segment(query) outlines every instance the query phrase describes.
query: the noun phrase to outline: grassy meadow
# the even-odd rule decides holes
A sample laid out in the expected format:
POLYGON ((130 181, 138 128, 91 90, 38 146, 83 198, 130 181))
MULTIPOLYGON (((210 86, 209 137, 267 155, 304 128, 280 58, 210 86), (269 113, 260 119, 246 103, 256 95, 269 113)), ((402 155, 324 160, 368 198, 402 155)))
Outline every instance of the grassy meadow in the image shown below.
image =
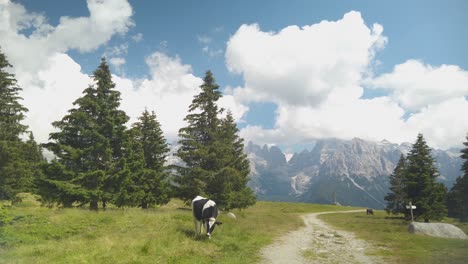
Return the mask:
MULTIPOLYGON (((303 226, 300 214, 312 212, 348 210, 357 208, 310 204, 270 202, 259 202, 254 206, 243 211, 233 210, 238 219, 230 219, 223 212, 218 218, 224 224, 217 227, 211 239, 195 236, 191 209, 178 200, 173 200, 167 205, 157 208, 145 210, 135 208, 119 209, 109 209, 105 211, 93 212, 83 208, 67 209, 43 207, 29 195, 25 195, 23 201, 0 213, 4 223, 0 222, 0 263, 169 263, 255 263, 260 260, 259 251, 276 237, 303 226)), ((368 216, 363 213, 341 214, 327 214, 319 217, 337 228, 355 232, 357 236, 370 242, 378 250, 368 253, 380 256, 389 263, 468 263, 468 240, 438 238, 408 234, 407 229, 408 223, 398 218, 390 217, 383 211, 375 211, 375 215, 368 216)), ((446 221, 458 225, 468 234, 468 223, 462 224, 448 218, 446 221)))
MULTIPOLYGON (((364 213, 338 214, 328 214, 319 216, 320 218, 338 229, 341 229, 354 232, 358 237, 368 241, 372 244, 377 247, 377 251, 368 253, 377 255, 381 257, 389 263, 468 263, 468 240, 438 238, 420 235, 409 234, 407 230, 409 223, 400 218, 389 216, 383 211, 374 211, 375 215, 365 215, 364 213)), ((454 224, 461 228, 464 232, 468 234, 468 223, 460 223, 452 219, 445 219, 443 222, 454 224)))
POLYGON ((181 201, 173 200, 168 204, 159 208, 144 210, 135 208, 119 209, 109 209, 105 211, 93 212, 86 209, 76 209, 44 208, 29 197, 7 210, 6 222, 0 229, 0 263, 176 263, 256 263, 259 259, 259 250, 278 236, 303 225, 299 215, 303 213, 336 210, 347 210, 351 208, 325 205, 260 202, 248 209, 240 211, 233 211, 238 217, 234 220, 221 213, 218 219, 224 224, 217 227, 211 239, 200 237, 195 238, 194 227, 190 208, 184 205, 181 201))

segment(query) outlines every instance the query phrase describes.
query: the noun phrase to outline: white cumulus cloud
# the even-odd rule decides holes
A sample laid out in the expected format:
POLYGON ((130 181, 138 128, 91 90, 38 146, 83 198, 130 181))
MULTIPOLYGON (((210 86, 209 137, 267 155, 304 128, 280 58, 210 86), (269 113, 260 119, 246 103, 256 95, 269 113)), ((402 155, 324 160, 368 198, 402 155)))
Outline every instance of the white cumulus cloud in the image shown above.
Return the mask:
POLYGON ((395 66, 393 72, 381 75, 369 83, 376 88, 385 89, 390 91, 392 97, 406 109, 413 111, 418 110, 429 105, 441 103, 450 99, 468 95, 468 72, 455 65, 442 65, 438 67, 434 67, 415 60, 409 60, 401 64, 395 66))
POLYGON ((277 104, 274 127, 270 130, 259 126, 248 125, 241 131, 241 135, 248 140, 264 144, 287 144, 307 143, 319 138, 336 138, 349 139, 355 137, 371 140, 379 140, 386 139, 397 143, 414 141, 418 133, 422 131, 431 147, 447 148, 461 145, 468 131, 468 122, 466 118, 468 110, 468 76, 466 71, 455 65, 430 66, 413 59, 396 66, 393 72, 372 78, 373 68, 376 64, 375 55, 379 50, 384 48, 387 39, 383 34, 383 26, 375 24, 370 28, 366 26, 359 12, 349 12, 336 22, 325 21, 301 28, 297 26, 289 26, 277 32, 261 32, 259 25, 242 25, 230 39, 226 49, 226 65, 231 72, 241 74, 245 83, 240 87, 230 88, 229 92, 238 102, 272 102, 277 104), (387 89, 388 95, 367 99, 363 98, 364 85, 373 89, 387 89))
POLYGON ((110 0, 106 1, 96 0, 87 0, 87 6, 90 13, 90 17, 61 17, 58 25, 54 26, 49 24, 46 17, 40 14, 29 12, 20 4, 5 0, 0 3, 0 45, 15 68, 16 73, 25 81, 35 81, 34 73, 48 67, 49 58, 56 53, 64 53, 72 49, 84 52, 92 51, 101 45, 109 41, 113 35, 126 33, 133 24, 131 18, 133 10, 127 0, 110 0), (29 36, 24 32, 32 32, 29 36))
MULTIPOLYGON (((184 119, 188 113, 188 109, 194 97, 201 91, 199 87, 203 82, 202 78, 193 75, 191 66, 183 63, 178 56, 172 57, 160 52, 155 52, 146 58, 150 76, 142 80, 132 80, 115 76, 116 88, 122 92, 122 107, 131 118, 131 123, 135 122, 138 116, 146 109, 155 111, 160 122, 165 135, 170 142, 178 139, 178 132, 180 128, 187 125, 184 119)), ((236 101, 231 95, 227 94, 220 99, 218 103, 220 107, 231 110, 235 119, 241 119, 243 115, 247 110, 247 107, 236 101)))
POLYGON ((316 106, 323 102, 332 91, 338 89, 342 90, 359 83, 363 73, 367 71, 376 49, 382 48, 387 39, 382 34, 383 28, 376 23, 371 30, 365 24, 359 12, 349 12, 339 21, 323 21, 318 24, 300 27, 296 26, 289 26, 278 32, 263 32, 258 25, 242 25, 228 42, 225 56, 228 69, 233 72, 242 74, 245 81, 245 87, 235 93, 245 101, 263 100, 292 105, 303 105, 316 106))

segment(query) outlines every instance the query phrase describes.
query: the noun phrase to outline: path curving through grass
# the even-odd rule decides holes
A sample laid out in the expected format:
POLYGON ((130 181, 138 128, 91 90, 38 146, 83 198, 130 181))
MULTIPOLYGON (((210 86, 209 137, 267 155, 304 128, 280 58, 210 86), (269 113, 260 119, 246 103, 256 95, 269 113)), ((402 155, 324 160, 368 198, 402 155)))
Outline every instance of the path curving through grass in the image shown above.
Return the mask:
POLYGON ((356 238, 353 233, 340 230, 338 231, 334 229, 323 221, 318 218, 318 215, 334 213, 345 213, 366 212, 363 210, 353 210, 338 212, 334 211, 308 214, 302 216, 305 224, 305 226, 297 230, 290 232, 276 240, 274 243, 262 249, 262 263, 290 263, 288 264, 317 263, 382 263, 383 261, 375 257, 366 255, 366 252, 374 250, 373 246, 365 241, 356 238))

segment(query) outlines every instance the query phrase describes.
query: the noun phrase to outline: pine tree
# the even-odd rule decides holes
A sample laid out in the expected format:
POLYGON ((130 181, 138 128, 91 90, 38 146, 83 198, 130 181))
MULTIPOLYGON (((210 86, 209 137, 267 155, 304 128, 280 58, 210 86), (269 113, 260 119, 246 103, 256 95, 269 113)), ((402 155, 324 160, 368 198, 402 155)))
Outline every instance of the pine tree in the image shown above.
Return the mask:
POLYGON ((136 179, 140 178, 144 171, 144 156, 142 144, 136 140, 139 131, 131 129, 126 131, 125 135, 126 139, 124 142, 124 157, 119 161, 118 169, 115 173, 116 177, 113 183, 115 186, 112 199, 113 203, 119 207, 126 206, 137 206, 139 202, 138 195, 139 189, 136 182, 136 179))
POLYGON ((454 184, 450 190, 447 195, 447 201, 446 203, 448 211, 448 216, 450 217, 457 218, 463 221, 467 217, 464 217, 466 208, 464 208, 463 197, 464 192, 463 191, 463 184, 462 179, 466 178, 463 175, 458 177, 457 178, 454 184))
POLYGON ((390 213, 394 214, 405 213, 405 203, 406 199, 405 188, 406 158, 402 153, 400 158, 393 172, 390 176, 390 191, 384 199, 387 201, 387 205, 385 209, 390 215, 390 213))
POLYGON ((22 91, 13 75, 6 70, 11 67, 5 56, 0 50, 0 199, 12 199, 18 192, 29 192, 33 191, 33 183, 35 178, 39 177, 39 163, 43 161, 41 149, 34 140, 30 131, 30 139, 26 142, 21 141, 21 136, 28 132, 27 126, 22 124, 25 114, 28 110, 19 101, 23 99, 18 95, 22 91))
POLYGON ((92 210, 98 210, 98 203, 102 201, 102 206, 106 208, 106 203, 113 199, 113 195, 118 187, 116 181, 119 171, 123 169, 124 162, 120 162, 124 154, 125 124, 128 120, 127 114, 118 109, 120 105, 120 92, 114 90, 115 86, 112 80, 110 71, 105 59, 103 58, 99 66, 93 73, 95 83, 84 90, 84 95, 74 102, 75 108, 71 109, 61 120, 53 123, 54 127, 59 131, 50 134, 51 142, 45 146, 56 155, 56 160, 52 164, 52 170, 64 169, 56 175, 49 175, 45 182, 45 189, 58 190, 58 197, 62 199, 59 202, 65 205, 71 205, 70 198, 74 197, 73 202, 89 203, 92 210))
POLYGON ((204 79, 204 83, 200 86, 201 92, 193 100, 189 108, 189 113, 184 120, 188 122, 188 126, 180 129, 179 134, 180 139, 179 144, 181 145, 177 152, 177 156, 184 162, 184 166, 176 166, 178 176, 175 180, 178 185, 178 196, 183 200, 187 202, 199 195, 207 195, 206 188, 215 171, 219 169, 217 154, 215 144, 217 140, 217 134, 220 123, 218 116, 222 111, 217 107, 216 103, 221 96, 218 85, 216 84, 211 72, 207 71, 204 79))
POLYGON ((251 189, 247 185, 249 179, 250 167, 249 161, 244 151, 243 139, 238 136, 238 129, 233 118, 232 113, 228 111, 226 118, 222 120, 219 132, 219 140, 216 145, 216 149, 217 155, 220 160, 221 168, 218 170, 213 178, 213 181, 208 183, 207 193, 225 209, 228 210, 235 208, 245 208, 255 203, 255 196, 251 189))
POLYGON ((18 86, 13 74, 9 73, 6 69, 13 66, 9 63, 5 55, 0 51, 0 141, 20 141, 20 135, 25 134, 28 127, 20 123, 25 119, 25 114, 28 110, 19 101, 23 99, 19 96, 19 92, 23 90, 18 86))
POLYGON ((189 201, 197 195, 205 195, 216 202, 222 208, 228 210, 235 208, 244 208, 255 203, 255 197, 251 189, 246 186, 250 170, 248 160, 243 151, 243 140, 237 136, 238 130, 230 111, 225 119, 218 118, 224 110, 218 108, 216 104, 221 95, 210 71, 208 71, 201 86, 201 93, 195 97, 189 109, 190 113, 185 120, 190 124, 186 127, 181 129, 179 134, 181 146, 177 153, 185 164, 177 167, 178 177, 176 177, 180 197, 185 201, 189 201))
POLYGON ((407 162, 405 190, 408 201, 406 202, 411 202, 418 208, 414 211, 415 219, 423 218, 427 223, 430 219, 439 220, 446 215, 445 199, 446 195, 446 189, 442 184, 436 182, 436 178, 439 174, 434 164, 434 160, 431 154, 431 152, 424 139, 422 134, 419 133, 416 141, 407 157, 407 162))
POLYGON ((462 166, 462 176, 458 177, 455 183, 447 196, 447 200, 448 212, 449 216, 458 218, 462 221, 468 221, 468 134, 466 138, 467 141, 463 143, 465 146, 465 148, 461 150, 461 159, 465 160, 462 166))
POLYGON ((169 148, 163 135, 160 124, 157 120, 156 113, 145 110, 139 118, 139 121, 133 124, 134 138, 142 147, 144 160, 143 166, 144 170, 140 174, 135 174, 134 181, 136 188, 136 192, 138 204, 141 208, 145 209, 152 205, 158 205, 168 203, 170 196, 170 187, 168 179, 169 175, 167 167, 164 165, 169 148))

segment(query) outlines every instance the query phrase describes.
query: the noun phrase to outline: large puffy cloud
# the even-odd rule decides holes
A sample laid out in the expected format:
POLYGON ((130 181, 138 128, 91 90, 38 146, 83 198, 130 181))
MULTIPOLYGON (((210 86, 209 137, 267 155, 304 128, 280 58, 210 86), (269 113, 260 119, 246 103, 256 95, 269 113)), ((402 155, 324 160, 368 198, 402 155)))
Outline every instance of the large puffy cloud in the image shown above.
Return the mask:
POLYGON ((417 131, 422 132, 432 146, 441 148, 458 147, 462 147, 468 132, 468 122, 466 117, 468 116, 468 101, 464 96, 447 100, 437 104, 426 106, 417 113, 408 118, 405 129, 409 131, 417 131))
MULTIPOLYGON (((52 27, 43 15, 29 12, 21 5, 7 0, 0 0, 0 45, 11 63, 17 79, 23 90, 21 95, 24 99, 23 103, 29 110, 25 121, 30 127, 39 142, 47 142, 49 134, 53 129, 51 122, 59 120, 73 107, 73 101, 82 95, 82 91, 94 82, 91 77, 81 72, 81 66, 65 53, 71 49, 87 52, 107 43, 114 34, 125 34, 133 24, 131 19, 132 9, 127 0, 88 0, 89 17, 70 18, 62 17, 58 25, 52 27)), ((194 95, 198 94, 202 79, 192 74, 191 66, 182 63, 179 57, 170 57, 160 52, 155 52, 145 59, 150 73, 148 78, 134 80, 113 75, 113 79, 122 95, 121 107, 131 118, 129 123, 135 122, 145 108, 155 111, 168 140, 176 140, 179 128, 186 125, 184 119, 194 95)), ((106 48, 105 54, 110 58, 109 63, 118 67, 125 63, 123 56, 128 52, 128 44, 123 44, 106 48)), ((220 107, 230 109, 237 120, 248 110, 230 95, 226 95, 219 102, 220 107)), ((134 41, 140 41, 143 34, 138 34, 134 41)))
POLYGON ((434 67, 430 65, 426 65, 419 61, 413 60, 409 60, 404 63, 395 66, 393 72, 381 75, 375 79, 370 81, 370 84, 376 88, 385 89, 391 91, 391 96, 405 108, 412 111, 416 111, 426 106, 440 103, 453 98, 468 95, 468 72, 455 65, 443 65, 439 67, 434 67))
POLYGON ((122 107, 131 118, 130 122, 134 123, 144 110, 155 111, 167 139, 171 141, 177 139, 178 130, 187 123, 183 120, 194 97, 199 91, 198 87, 202 84, 203 80, 193 75, 192 70, 190 65, 183 64, 178 57, 170 57, 160 52, 156 52, 146 58, 146 63, 149 69, 149 78, 135 81, 114 76, 117 89, 122 92, 122 107))
MULTIPOLYGON (((200 92, 200 85, 204 82, 200 77, 193 75, 191 66, 183 63, 179 57, 172 57, 160 52, 155 52, 146 58, 150 76, 146 79, 134 81, 127 79, 114 76, 114 80, 117 88, 122 92, 122 107, 131 118, 130 123, 135 122, 145 108, 151 111, 155 111, 160 122, 166 138, 170 141, 177 140, 179 129, 187 125, 184 119, 188 113, 189 106, 192 102, 194 96, 200 92)), ((235 100, 232 95, 224 95, 219 102, 219 106, 231 111, 235 119, 240 119, 247 110, 247 108, 235 100)))
POLYGON ((371 29, 367 28, 359 12, 349 12, 341 20, 334 22, 324 21, 318 24, 303 27, 289 26, 276 33, 261 31, 258 25, 242 25, 230 39, 227 45, 226 54, 226 63, 229 70, 236 73, 241 73, 245 80, 245 88, 235 91, 236 96, 245 101, 271 101, 283 104, 316 106, 323 102, 332 91, 337 89, 344 90, 359 83, 363 73, 367 71, 376 49, 382 48, 387 39, 382 35, 383 27, 375 23, 371 29))
POLYGON ((385 139, 395 142, 413 142, 417 134, 422 131, 431 147, 444 148, 460 146, 468 130, 468 121, 463 119, 468 111, 467 72, 454 65, 445 65, 435 67, 411 60, 396 66, 393 72, 372 78, 372 69, 376 62, 374 58, 377 51, 384 46, 387 38, 382 35, 383 27, 375 23, 371 30, 364 23, 359 13, 350 12, 337 22, 325 21, 314 25, 303 27, 290 26, 277 33, 262 32, 257 25, 244 25, 230 38, 226 52, 226 61, 228 69, 232 72, 242 74, 245 81, 244 87, 231 88, 231 93, 239 102, 264 101, 273 102, 278 105, 273 129, 265 129, 259 126, 247 126, 241 130, 241 136, 255 142, 269 144, 293 144, 310 142, 320 138, 338 138, 347 139, 358 137, 370 140, 380 140, 385 139), (366 99, 362 98, 364 87, 388 89, 389 95, 366 99))
POLYGON ((44 15, 27 11, 22 5, 8 0, 0 0, 0 46, 10 62, 14 67, 13 72, 23 90, 21 95, 24 99, 23 103, 29 110, 26 121, 40 143, 47 141, 49 133, 53 130, 51 122, 58 120, 72 107, 72 103, 92 81, 88 75, 82 73, 79 65, 65 53, 72 49, 84 52, 92 51, 108 42, 114 34, 125 34, 133 24, 131 19, 132 9, 127 0, 111 0, 107 1, 93 0, 88 0, 87 5, 90 13, 88 17, 71 18, 62 16, 57 26, 50 25, 44 15))
POLYGON ((94 0, 88 0, 87 5, 90 13, 90 17, 80 17, 76 18, 66 17, 61 17, 58 25, 54 26, 47 23, 47 19, 41 14, 28 12, 22 5, 6 0, 1 0, 0 5, 0 45, 15 68, 16 74, 21 75, 19 79, 25 87, 36 79, 35 73, 45 68, 49 67, 50 57, 57 53, 63 53, 73 49, 83 52, 90 52, 110 40, 113 35, 126 33, 133 24, 131 19, 132 9, 127 0, 110 0, 106 1, 94 0))
POLYGON ((59 120, 72 108, 74 100, 81 96, 84 89, 93 82, 88 75, 81 73, 81 66, 74 61, 66 54, 57 53, 48 60, 47 67, 39 71, 37 75, 37 79, 41 86, 29 85, 28 89, 24 89, 21 95, 24 99, 23 103, 29 110, 25 122, 30 128, 39 142, 47 142, 49 134, 54 130, 51 123, 59 120))
MULTIPOLYGON (((160 52, 156 52, 145 58, 149 71, 149 77, 137 80, 130 79, 113 75, 113 80, 116 84, 116 89, 121 92, 121 109, 125 111, 130 118, 128 126, 135 122, 145 109, 156 112, 158 120, 161 124, 165 137, 170 141, 178 140, 178 130, 182 127, 187 125, 184 119, 194 96, 200 92, 200 86, 204 80, 192 74, 192 69, 190 65, 183 64, 179 57, 172 57, 160 52)), ((93 83, 92 77, 82 73, 80 65, 66 54, 57 53, 48 60, 48 66, 37 74, 41 87, 31 86, 23 91, 22 95, 24 99, 23 103, 29 110, 25 123, 29 125, 39 142, 47 142, 49 133, 54 131, 52 122, 59 120, 66 114, 68 110, 74 107, 72 103, 81 96, 84 89, 93 83)), ((233 96, 225 95, 219 102, 220 107, 231 110, 235 119, 240 119, 247 109, 242 105, 234 100, 233 96)))

